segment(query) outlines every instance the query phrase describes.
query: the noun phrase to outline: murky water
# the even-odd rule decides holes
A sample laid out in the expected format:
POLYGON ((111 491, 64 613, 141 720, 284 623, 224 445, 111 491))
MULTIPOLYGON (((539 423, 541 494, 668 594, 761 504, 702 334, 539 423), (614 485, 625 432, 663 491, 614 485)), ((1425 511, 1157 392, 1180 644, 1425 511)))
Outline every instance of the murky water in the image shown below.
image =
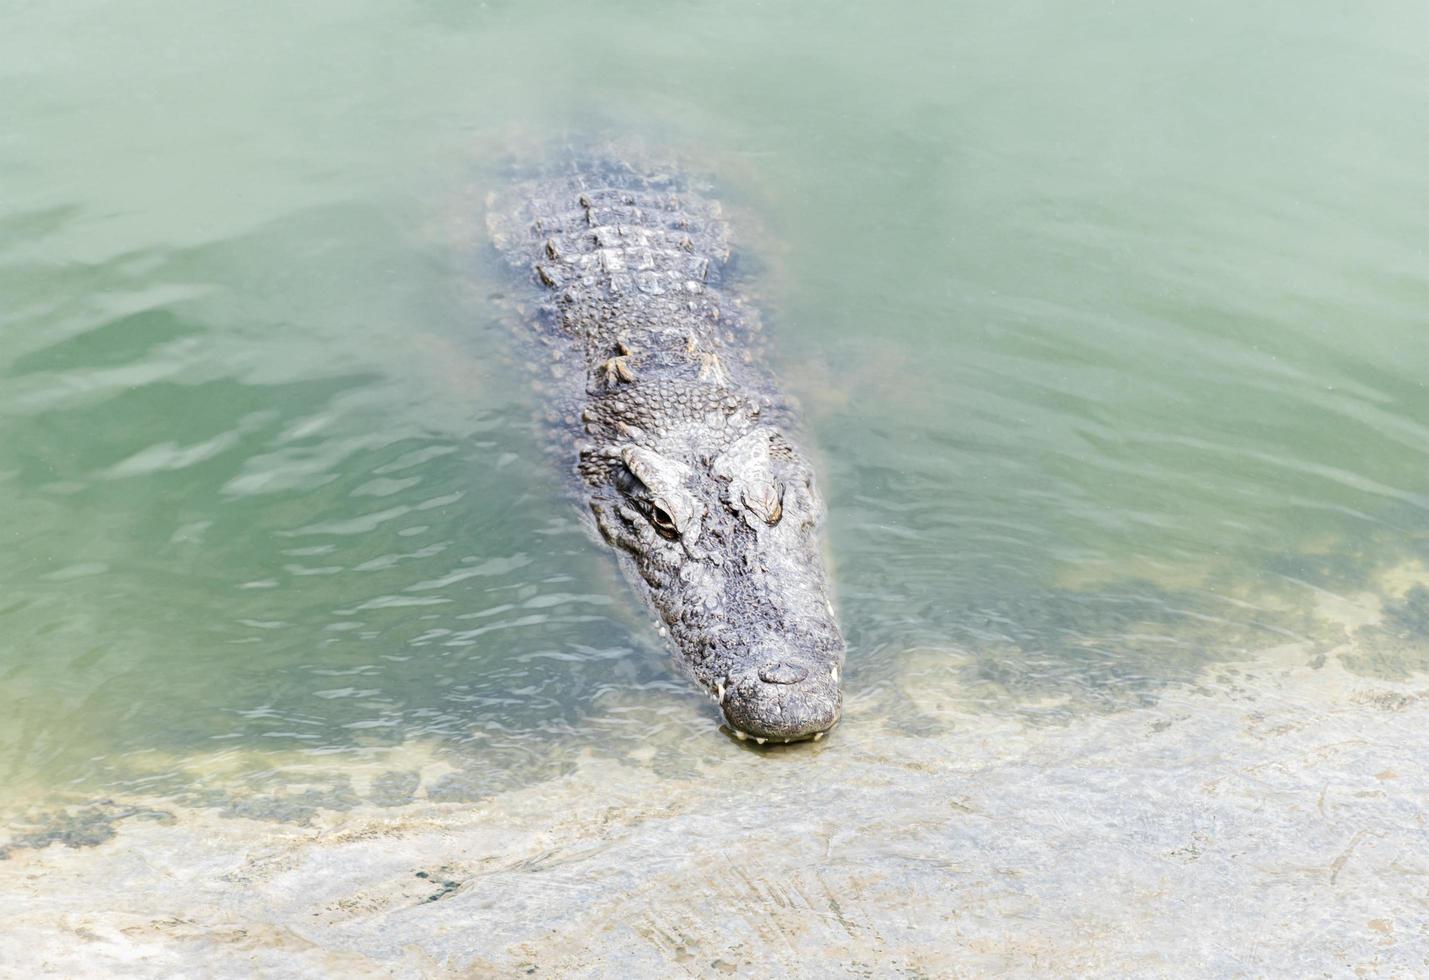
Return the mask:
MULTIPOLYGON (((990 5, 423 3, 312 3, 283 11, 83 2, 0 11, 0 594, 0 775, 10 812, 126 795, 295 823, 378 799, 474 803, 575 771, 582 751, 620 753, 648 737, 674 786, 727 754, 710 707, 674 672, 602 551, 586 539, 544 447, 537 397, 488 296, 502 284, 482 251, 480 202, 500 161, 557 133, 620 132, 676 148, 718 180, 780 354, 779 374, 804 404, 823 470, 841 617, 850 641, 847 729, 925 740, 980 724, 1073 725, 1151 707, 1288 643, 1310 668, 1330 656, 1365 683, 1409 683, 1429 665, 1429 60, 1424 6, 990 5), (377 765, 377 783, 302 788, 305 771, 360 772, 377 765)), ((837 768, 838 738, 807 763, 837 768)))

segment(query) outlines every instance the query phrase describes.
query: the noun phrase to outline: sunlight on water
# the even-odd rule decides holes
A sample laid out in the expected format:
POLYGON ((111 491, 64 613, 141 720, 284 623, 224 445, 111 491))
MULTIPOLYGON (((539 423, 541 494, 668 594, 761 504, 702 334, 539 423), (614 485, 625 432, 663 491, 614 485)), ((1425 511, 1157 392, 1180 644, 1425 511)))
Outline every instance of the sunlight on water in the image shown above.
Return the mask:
POLYGON ((1429 192, 1429 17, 1423 4, 818 3, 316 2, 286 8, 76 0, 0 11, 0 906, 0 962, 16 973, 254 976, 613 975, 1417 975, 1423 972, 1424 786, 1429 784, 1429 192), (828 547, 848 649, 845 719, 830 738, 768 753, 721 736, 709 701, 681 677, 563 485, 529 351, 499 318, 511 282, 485 241, 482 201, 537 153, 595 137, 640 143, 714 181, 737 244, 732 275, 764 312, 782 385, 802 403, 829 510, 828 547))
POLYGON ((1429 560, 1429 332, 1429 210, 1422 9, 1392 4, 1372 19, 1325 4, 1297 8, 1293 18, 1221 8, 910 5, 899 17, 865 6, 721 8, 535 4, 307 5, 286 13, 93 3, 10 11, 0 34, 0 317, 0 503, 7 543, 0 555, 0 670, 11 709, 0 723, 0 772, 10 786, 193 790, 183 759, 230 752, 258 775, 284 752, 360 757, 411 741, 452 751, 470 798, 550 772, 560 744, 659 729, 714 739, 709 708, 666 663, 642 616, 562 495, 526 371, 488 296, 505 285, 482 249, 480 202, 506 160, 561 133, 628 132, 674 147, 719 181, 781 357, 778 372, 804 403, 825 476, 853 724, 882 717, 917 731, 920 700, 907 670, 946 674, 995 712, 1062 719, 1147 703, 1206 668, 1284 642, 1327 643, 1323 602, 1368 594, 1387 610, 1399 645, 1351 666, 1384 677, 1422 669, 1426 610, 1412 583, 1384 584, 1386 572, 1429 560))

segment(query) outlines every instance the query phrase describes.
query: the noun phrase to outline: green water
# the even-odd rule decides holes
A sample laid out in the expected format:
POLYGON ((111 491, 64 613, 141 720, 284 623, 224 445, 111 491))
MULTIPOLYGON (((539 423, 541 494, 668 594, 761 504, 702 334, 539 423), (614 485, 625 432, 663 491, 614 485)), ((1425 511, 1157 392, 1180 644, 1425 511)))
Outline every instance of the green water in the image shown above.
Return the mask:
MULTIPOLYGON (((890 680, 913 651, 1001 694, 988 711, 1109 711, 1259 648, 1303 636, 1316 597, 1372 589, 1384 570, 1429 559, 1429 20, 1423 4, 830 4, 311 3, 283 9, 80 2, 0 11, 0 781, 13 786, 184 789, 182 759, 221 752, 340 755, 422 739, 467 757, 472 796, 540 770, 554 746, 662 725, 716 739, 712 710, 669 666, 604 555, 582 532, 544 447, 535 398, 488 296, 501 285, 480 247, 480 204, 498 161, 559 131, 634 134, 699 156, 735 209, 789 389, 804 401, 824 474, 842 619, 850 642, 848 724, 875 715, 918 723, 890 680)), ((1363 670, 1418 670, 1412 654, 1363 670)))

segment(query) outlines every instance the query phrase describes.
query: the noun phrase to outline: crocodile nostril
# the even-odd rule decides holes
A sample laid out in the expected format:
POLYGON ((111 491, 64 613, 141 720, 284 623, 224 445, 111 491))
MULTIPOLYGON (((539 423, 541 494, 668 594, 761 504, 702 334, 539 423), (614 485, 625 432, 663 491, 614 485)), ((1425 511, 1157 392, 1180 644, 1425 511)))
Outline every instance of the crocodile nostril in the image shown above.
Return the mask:
POLYGON ((772 684, 795 684, 805 679, 808 675, 808 669, 798 664, 785 661, 775 661, 765 665, 757 672, 760 680, 772 684))

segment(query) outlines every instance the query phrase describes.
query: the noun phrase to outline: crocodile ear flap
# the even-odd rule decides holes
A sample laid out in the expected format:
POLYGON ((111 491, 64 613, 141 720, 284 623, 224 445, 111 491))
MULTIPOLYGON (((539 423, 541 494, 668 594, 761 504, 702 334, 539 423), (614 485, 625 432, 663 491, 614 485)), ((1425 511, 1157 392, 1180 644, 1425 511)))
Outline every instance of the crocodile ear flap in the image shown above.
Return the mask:
POLYGON ((697 500, 686 486, 693 472, 687 464, 670 458, 643 447, 631 445, 621 448, 621 457, 628 469, 650 493, 655 505, 667 513, 678 535, 692 543, 697 540, 700 530, 699 522, 700 512, 697 500))
POLYGON ((640 446, 630 445, 621 448, 621 458, 633 474, 653 493, 658 493, 681 486, 687 482, 692 472, 688 465, 640 446))
POLYGON ((773 470, 772 445, 773 431, 766 427, 760 427, 748 433, 724 450, 712 463, 713 472, 730 483, 729 501, 734 508, 741 512, 747 524, 757 528, 756 520, 772 526, 778 523, 782 515, 783 490, 774 479, 773 470))

